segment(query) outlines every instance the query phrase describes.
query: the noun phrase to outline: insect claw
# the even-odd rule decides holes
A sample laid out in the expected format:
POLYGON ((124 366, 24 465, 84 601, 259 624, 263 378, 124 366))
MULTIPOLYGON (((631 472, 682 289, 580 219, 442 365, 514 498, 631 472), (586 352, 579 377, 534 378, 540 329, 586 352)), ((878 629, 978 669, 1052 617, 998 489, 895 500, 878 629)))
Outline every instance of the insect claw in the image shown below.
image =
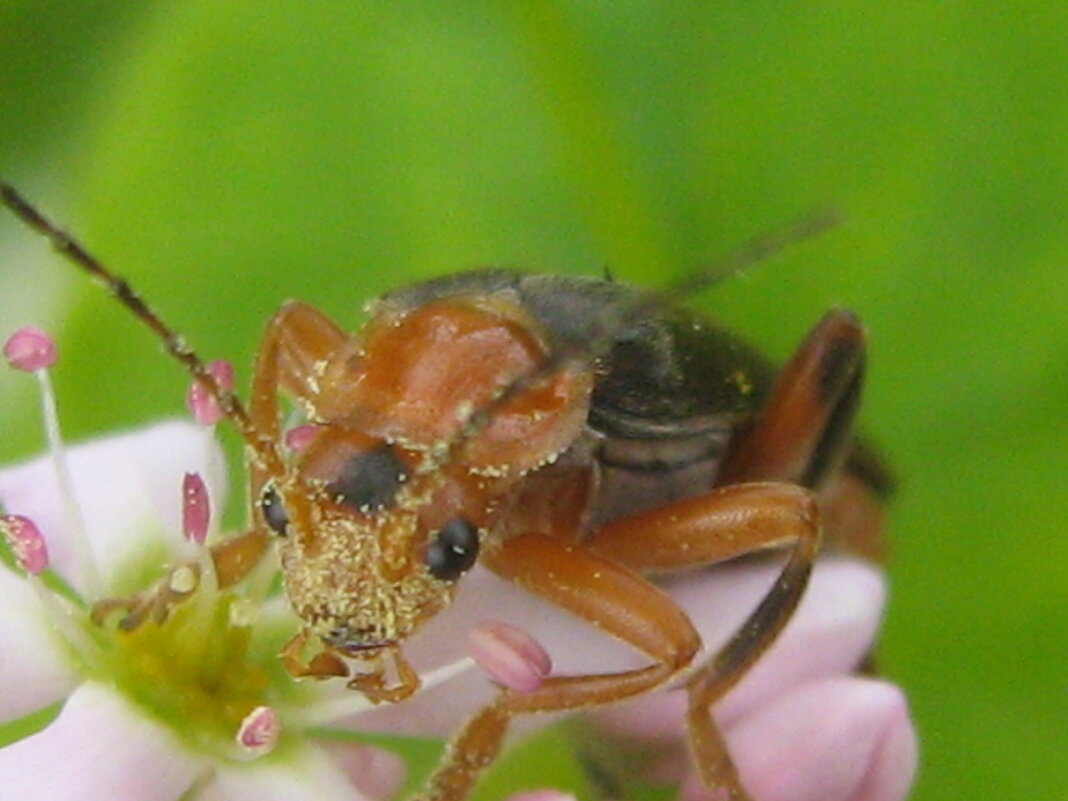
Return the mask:
POLYGON ((333 653, 324 651, 311 659, 307 667, 308 674, 321 679, 336 677, 348 677, 350 673, 348 667, 340 657, 333 653))

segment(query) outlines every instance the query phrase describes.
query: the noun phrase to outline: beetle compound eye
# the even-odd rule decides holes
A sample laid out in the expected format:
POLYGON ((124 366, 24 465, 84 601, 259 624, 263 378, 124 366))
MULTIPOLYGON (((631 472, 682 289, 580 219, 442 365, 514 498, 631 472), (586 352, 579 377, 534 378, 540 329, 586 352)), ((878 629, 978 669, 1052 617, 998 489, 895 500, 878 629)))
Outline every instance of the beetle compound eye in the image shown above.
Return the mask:
POLYGON ((344 463, 337 477, 326 486, 326 490, 336 502, 362 510, 379 510, 391 505, 400 485, 408 478, 407 470, 390 445, 384 445, 373 450, 366 451, 353 456, 344 463))
POLYGON ((478 556, 479 542, 477 530, 472 524, 461 518, 454 518, 445 524, 437 533, 434 539, 428 544, 425 555, 425 562, 432 576, 443 581, 454 581, 473 566, 478 556))
POLYGON ((259 504, 265 521, 270 529, 281 536, 287 534, 288 518, 285 508, 277 492, 273 486, 268 486, 262 494, 259 504))

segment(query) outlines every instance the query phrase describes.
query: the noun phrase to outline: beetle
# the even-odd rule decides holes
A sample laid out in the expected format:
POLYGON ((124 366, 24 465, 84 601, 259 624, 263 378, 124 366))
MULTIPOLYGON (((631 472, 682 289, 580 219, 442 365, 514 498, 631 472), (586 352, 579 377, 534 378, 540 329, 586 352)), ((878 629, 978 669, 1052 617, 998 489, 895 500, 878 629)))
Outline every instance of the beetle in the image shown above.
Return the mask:
MULTIPOLYGON (((245 442, 254 519, 250 530, 211 549, 220 586, 238 583, 277 542, 285 590, 303 626, 280 655, 293 676, 340 677, 373 701, 395 703, 413 694, 421 681, 404 657, 403 643, 423 621, 445 610, 463 577, 475 563, 592 623, 647 656, 647 665, 615 673, 551 677, 531 693, 504 688, 457 733, 419 799, 459 801, 467 796, 483 767, 495 758, 511 718, 523 714, 574 709, 632 698, 680 677, 688 697, 687 728, 699 773, 707 786, 747 799, 709 710, 760 657, 793 615, 823 539, 877 559, 882 551, 883 507, 892 483, 881 463, 851 432, 863 380, 867 336, 853 313, 832 309, 817 323, 784 367, 778 371, 739 338, 678 301, 707 275, 660 294, 603 278, 554 276, 491 268, 434 279, 393 291, 369 305, 369 321, 352 336, 307 303, 288 302, 271 318, 257 354, 248 408, 219 384, 202 360, 121 280, 4 183, 2 202, 74 263, 102 281, 114 296, 161 338, 166 348, 216 399, 245 442), (776 549, 786 553, 778 578, 755 609, 713 658, 695 665, 701 642, 687 616, 650 577, 776 549), (283 449, 281 394, 291 397, 315 432, 296 453, 283 449)), ((124 629, 161 616, 187 595, 166 582, 133 600, 106 599, 93 610, 97 617, 122 607, 124 629)), ((757 243, 741 256, 743 264, 806 233, 803 225, 757 243)))

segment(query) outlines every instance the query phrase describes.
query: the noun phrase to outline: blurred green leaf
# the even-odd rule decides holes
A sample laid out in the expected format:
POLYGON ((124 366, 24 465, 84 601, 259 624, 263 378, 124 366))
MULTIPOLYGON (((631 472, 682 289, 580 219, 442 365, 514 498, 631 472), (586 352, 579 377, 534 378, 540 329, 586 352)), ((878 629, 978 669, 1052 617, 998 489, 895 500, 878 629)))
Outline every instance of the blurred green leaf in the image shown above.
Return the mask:
MULTIPOLYGON (((832 202, 847 215, 841 228, 696 299, 782 359, 828 305, 853 306, 870 326, 873 352, 863 420, 904 481, 893 510, 894 590, 880 661, 909 691, 922 734, 923 768, 916 799, 1004 798, 1063 799, 1065 726, 1063 632, 1068 606, 1068 500, 1060 482, 1068 467, 1068 366, 1066 253, 1068 8, 1056 3, 740 4, 616 2, 442 3, 426 2, 304 3, 186 0, 142 6, 138 13, 78 13, 78 34, 42 28, 47 13, 90 7, 73 3, 12 3, 0 9, 0 168, 50 208, 49 181, 70 174, 61 198, 90 246, 133 282, 208 357, 231 357, 246 380, 262 324, 285 297, 304 297, 352 328, 367 297, 419 277, 489 263, 593 274, 609 266, 622 278, 655 285, 817 205, 832 202)), ((70 276, 80 301, 64 332, 59 385, 68 430, 83 435, 179 411, 186 380, 142 330, 83 280, 70 276)), ((4 408, 5 456, 29 452, 33 428, 26 408, 4 408)))

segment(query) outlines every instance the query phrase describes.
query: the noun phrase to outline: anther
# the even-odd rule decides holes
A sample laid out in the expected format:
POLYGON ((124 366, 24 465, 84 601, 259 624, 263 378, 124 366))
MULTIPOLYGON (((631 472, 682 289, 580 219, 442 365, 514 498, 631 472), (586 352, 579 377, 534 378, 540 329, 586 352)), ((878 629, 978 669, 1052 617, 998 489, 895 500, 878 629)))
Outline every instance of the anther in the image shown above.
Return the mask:
POLYGON ((84 521, 75 498, 60 427, 55 396, 49 369, 56 361, 56 349, 53 339, 41 329, 26 327, 13 333, 6 342, 3 349, 4 355, 11 366, 20 370, 33 373, 37 381, 46 436, 59 488, 63 514, 77 558, 79 588, 89 597, 100 594, 101 585, 93 554, 86 535, 84 521))
MULTIPOLYGON (((223 419, 226 415, 215 396, 210 392, 198 381, 194 381, 186 396, 186 406, 198 423, 205 426, 211 426, 223 419)), ((214 360, 207 365, 209 371, 219 387, 225 392, 232 391, 234 383, 234 374, 232 366, 226 360, 214 360)))
POLYGON ((240 597, 235 597, 230 604, 228 612, 228 621, 230 626, 236 628, 248 628, 254 625, 258 617, 259 606, 254 602, 248 598, 240 597))
POLYGON ((551 659, 541 644, 524 630, 499 621, 485 621, 472 628, 468 634, 468 650, 475 662, 493 679, 504 686, 521 693, 530 693, 538 689, 552 668, 551 659))
POLYGON ((4 346, 3 353, 10 366, 21 371, 34 372, 52 367, 56 360, 56 348, 53 339, 43 330, 33 327, 25 327, 17 330, 9 337, 4 346))
POLYGON ((169 589, 176 593, 184 595, 190 593, 195 590, 198 584, 198 580, 197 571, 192 567, 188 565, 182 565, 171 572, 168 578, 167 585, 169 589))
POLYGON ((252 710, 243 720, 236 735, 236 742, 250 757, 258 757, 271 752, 277 744, 281 731, 281 724, 277 713, 272 707, 260 706, 252 710))
POLYGON ((0 516, 0 530, 9 544, 21 568, 31 575, 38 575, 49 566, 49 558, 45 540, 37 527, 30 519, 23 516, 11 514, 0 516))
POLYGON ((188 540, 202 546, 205 542, 209 528, 211 513, 209 496, 205 484, 198 473, 186 473, 183 478, 182 487, 182 521, 183 533, 188 540))
POLYGON ((297 426, 286 431, 284 435, 284 441, 286 446, 291 452, 298 453, 304 450, 311 442, 319 432, 320 426, 312 424, 297 426))

